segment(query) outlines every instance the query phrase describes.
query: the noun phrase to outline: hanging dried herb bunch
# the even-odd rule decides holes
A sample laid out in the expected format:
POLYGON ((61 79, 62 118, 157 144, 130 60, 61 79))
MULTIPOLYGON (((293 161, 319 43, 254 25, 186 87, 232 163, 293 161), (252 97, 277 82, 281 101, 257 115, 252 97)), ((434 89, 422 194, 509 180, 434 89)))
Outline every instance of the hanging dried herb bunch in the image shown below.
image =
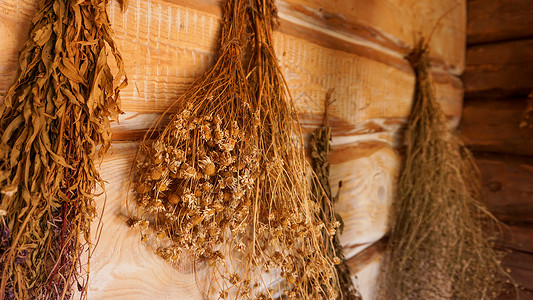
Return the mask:
MULTIPOLYGON (((315 175, 312 178, 312 195, 320 207, 319 216, 323 223, 333 225, 332 228, 339 228, 339 230, 328 232, 326 227, 323 230, 323 239, 329 258, 334 262, 339 282, 339 295, 336 299, 353 300, 360 300, 362 299, 352 280, 352 275, 345 259, 339 237, 343 228, 343 224, 341 216, 332 210, 332 204, 338 201, 338 194, 333 198, 329 178, 330 171, 329 158, 331 147, 330 143, 332 138, 331 127, 328 126, 328 107, 333 101, 330 100, 333 89, 326 94, 325 105, 325 112, 323 125, 313 131, 310 144, 311 148, 312 168, 315 175)), ((340 191, 341 182, 339 182, 339 193, 340 191)))
POLYGON ((482 227, 494 228, 494 219, 479 202, 479 172, 471 154, 465 147, 456 134, 447 128, 445 115, 436 101, 430 70, 427 44, 421 41, 408 58, 412 65, 416 76, 416 83, 413 107, 409 118, 405 135, 407 147, 392 213, 391 230, 388 248, 388 265, 385 272, 385 299, 492 299, 499 293, 504 273, 499 262, 500 256, 492 249, 493 244, 483 231, 482 227))
POLYGON ((1 239, 0 250, 0 270, 1 274, 0 299, 64 299, 70 297, 75 285, 84 295, 89 267, 80 263, 80 255, 84 249, 90 251, 90 223, 96 213, 93 199, 95 186, 104 186, 92 160, 97 153, 103 155, 111 144, 109 119, 116 119, 119 110, 118 91, 125 83, 122 60, 111 37, 111 31, 104 0, 80 1, 58 0, 43 0, 33 20, 29 38, 20 53, 19 68, 14 84, 10 87, 0 108, 0 184, 1 188, 0 221, 1 239), (110 50, 118 66, 118 74, 113 76, 106 56, 110 50), (96 145, 101 145, 99 152, 96 145))
POLYGON ((289 102, 288 94, 272 52, 270 34, 264 27, 266 21, 270 29, 271 14, 265 15, 262 6, 254 6, 250 0, 229 0, 224 3, 219 56, 215 64, 207 73, 197 80, 178 102, 178 112, 172 116, 169 124, 155 140, 149 142, 150 132, 142 143, 135 168, 136 214, 130 221, 130 225, 141 229, 143 240, 154 243, 160 256, 171 263, 179 263, 183 255, 194 256, 196 261, 207 261, 212 275, 205 293, 223 298, 247 298, 270 299, 282 293, 293 299, 335 299, 333 264, 326 258, 320 238, 322 225, 314 217, 314 212, 320 208, 310 204, 303 150, 301 140, 295 139, 294 109, 289 102), (248 57, 250 71, 244 70, 243 59, 251 53, 249 39, 252 28, 259 29, 251 38, 260 40, 257 45, 266 45, 255 50, 262 55, 248 57), (283 284, 276 284, 280 274, 285 280, 283 284), (269 40, 263 40, 267 32, 269 40))
POLYGON ((237 261, 229 261, 229 254, 233 252, 252 252, 250 231, 254 230, 251 213, 257 200, 255 183, 259 175, 259 154, 257 133, 260 122, 259 116, 252 105, 245 72, 242 62, 247 41, 247 2, 242 0, 229 0, 224 3, 219 56, 214 66, 195 82, 178 101, 178 113, 172 116, 169 124, 154 141, 148 140, 152 133, 148 133, 140 148, 135 171, 135 183, 137 215, 130 220, 130 225, 141 228, 143 240, 155 242, 158 254, 168 262, 179 263, 181 255, 185 253, 195 256, 197 260, 208 260, 214 272, 213 278, 223 278, 220 282, 214 279, 208 290, 219 289, 221 298, 239 289, 239 293, 248 294, 251 288, 251 281, 245 281, 238 270, 245 268, 237 261))
MULTIPOLYGON (((280 271, 287 284, 284 293, 291 299, 336 299, 338 282, 333 264, 337 262, 336 258, 329 258, 324 245, 322 234, 325 228, 330 242, 340 224, 332 221, 332 215, 324 220, 319 219, 323 207, 311 198, 309 184, 305 175, 310 171, 305 159, 302 137, 295 108, 279 66, 273 47, 273 30, 278 23, 274 0, 252 0, 251 18, 254 34, 254 39, 250 69, 250 80, 253 93, 254 107, 258 107, 261 121, 259 139, 262 175, 258 180, 257 187, 259 202, 253 218, 258 221, 259 233, 255 239, 256 246, 263 250, 259 257, 267 257, 265 264, 270 264, 280 271)), ((332 211, 331 202, 325 202, 327 213, 332 211)))

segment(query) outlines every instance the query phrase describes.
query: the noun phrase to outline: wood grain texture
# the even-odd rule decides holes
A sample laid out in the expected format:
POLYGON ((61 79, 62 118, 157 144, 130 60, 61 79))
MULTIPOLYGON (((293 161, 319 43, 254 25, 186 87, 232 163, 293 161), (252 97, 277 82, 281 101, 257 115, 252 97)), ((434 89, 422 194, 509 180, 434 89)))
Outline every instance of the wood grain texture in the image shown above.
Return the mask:
POLYGON ((503 258, 502 265, 503 266, 510 269, 510 274, 515 282, 521 287, 529 290, 533 290, 533 254, 529 253, 522 252, 516 251, 512 251, 503 258))
MULTIPOLYGON (((393 146, 398 145, 398 133, 410 112, 414 86, 414 75, 403 56, 411 49, 419 32, 427 34, 440 17, 444 16, 437 27, 431 41, 433 69, 438 100, 453 126, 457 125, 462 112, 463 84, 457 76, 464 70, 465 0, 447 1, 383 0, 356 1, 301 0, 277 1, 280 9, 281 26, 274 36, 276 51, 306 133, 321 124, 325 92, 335 87, 333 98, 337 100, 331 107, 330 121, 333 128, 332 183, 344 181, 337 208, 344 217, 346 228, 341 240, 349 257, 358 253, 381 238, 387 230, 388 215, 400 159, 393 146)), ((124 114, 120 116, 120 124, 113 124, 114 152, 104 158, 100 168, 101 175, 107 182, 107 200, 102 196, 96 200, 100 209, 106 200, 107 205, 103 218, 103 229, 92 259, 88 299, 203 299, 189 261, 176 268, 165 263, 140 241, 140 235, 126 226, 127 213, 124 202, 127 192, 127 178, 137 142, 119 143, 115 141, 138 141, 153 121, 177 99, 190 84, 212 64, 216 50, 220 11, 218 0, 130 0, 129 10, 123 15, 117 2, 112 2, 108 10, 118 46, 123 54, 130 84, 121 94, 124 114)), ((0 0, 0 47, 3 51, 0 61, 0 97, 5 94, 17 67, 18 51, 26 39, 30 20, 37 6, 37 0, 0 0)), ((362 261, 358 271, 360 289, 365 299, 372 299, 382 257, 375 254, 370 263, 362 261)))
MULTIPOLYGON (((99 242, 92 257, 88 299, 202 299, 202 294, 197 285, 191 262, 186 261, 178 268, 170 266, 154 253, 155 249, 151 248, 140 241, 140 234, 126 226, 127 215, 126 198, 128 191, 128 176, 138 143, 114 143, 112 153, 104 157, 99 170, 102 177, 106 182, 106 196, 102 195, 96 199, 98 210, 106 203, 105 211, 101 220, 103 229, 99 237, 99 242)), ((369 245, 380 239, 387 229, 388 206, 392 200, 392 192, 398 164, 396 152, 388 145, 380 142, 368 143, 334 146, 332 154, 331 181, 336 182, 342 178, 343 184, 340 200, 336 207, 343 217, 345 224, 345 229, 341 241, 345 247, 345 254, 350 257, 366 247, 350 247, 356 244, 369 245)), ((366 268, 372 268, 373 262, 380 259, 380 251, 369 260, 362 260, 359 267, 354 267, 358 273, 366 274, 366 268)), ((371 280, 364 276, 360 276, 359 283, 371 280)), ((100 219, 94 221, 93 228, 97 228, 100 219)), ((93 240, 97 241, 96 230, 93 230, 93 240)))
POLYGON ((499 219, 509 224, 533 224, 533 204, 531 199, 533 199, 533 158, 497 155, 485 155, 477 154, 477 162, 482 174, 482 191, 483 201, 486 202, 487 208, 499 219))
MULTIPOLYGON (((141 242, 139 232, 130 229, 126 224, 128 216, 125 203, 128 192, 128 176, 137 147, 138 143, 127 143, 125 144, 114 144, 112 153, 103 159, 99 172, 103 179, 107 181, 106 188, 106 194, 96 199, 98 211, 100 212, 105 202, 105 212, 101 220, 103 224, 98 244, 92 256, 91 263, 91 271, 88 292, 88 299, 129 299, 133 300, 150 299, 203 299, 202 295, 198 288, 191 266, 185 265, 181 268, 173 268, 157 256, 154 249, 146 246, 141 242)), ((93 240, 97 241, 96 230, 92 230, 93 240)), ((97 228, 99 220, 95 220, 91 228, 97 228)))
MULTIPOLYGON (((421 34, 428 35, 436 26, 431 43, 433 61, 441 67, 456 75, 460 75, 464 69, 464 43, 466 36, 466 0, 444 1, 386 0, 349 1, 334 0, 277 0, 276 4, 278 8, 281 24, 280 32, 289 32, 299 38, 310 39, 315 35, 319 35, 332 37, 338 41, 346 41, 355 48, 362 49, 357 45, 367 45, 389 52, 396 52, 402 56, 410 51, 421 34), (293 30, 295 25, 305 29, 293 30)), ((164 2, 190 8, 217 16, 221 14, 219 0, 165 0, 164 2)), ((331 42, 327 37, 329 41, 317 40, 317 42, 331 42)))
POLYGON ((369 246, 360 252, 351 257, 347 262, 348 266, 349 266, 351 271, 356 273, 367 267, 368 265, 377 260, 380 260, 383 255, 386 251, 387 245, 387 238, 381 238, 381 239, 373 243, 369 246))
POLYGON ((282 19, 297 19, 302 20, 313 26, 329 30, 355 40, 360 39, 368 40, 375 44, 405 55, 412 49, 420 35, 428 36, 435 25, 434 38, 430 41, 431 55, 434 61, 443 65, 454 74, 460 75, 464 68, 464 50, 460 50, 465 43, 466 1, 440 1, 394 0, 388 1, 378 0, 356 1, 332 0, 286 0, 277 2, 280 9, 282 19))
MULTIPOLYGON (((161 112, 177 99, 190 84, 196 78, 212 64, 217 39, 218 17, 212 14, 178 5, 173 1, 154 0, 150 1, 131 1, 127 14, 120 13, 118 4, 111 5, 109 11, 117 42, 124 56, 126 69, 131 84, 121 93, 123 111, 150 113, 161 112)), ((299 110, 303 114, 320 115, 325 92, 334 87, 336 102, 332 107, 331 114, 338 119, 339 127, 345 128, 336 133, 349 134, 357 130, 358 126, 376 118, 405 118, 409 112, 414 85, 414 77, 406 61, 402 60, 402 67, 381 62, 356 54, 325 47, 297 37, 278 32, 275 36, 275 43, 281 66, 299 110)), ((446 114, 459 118, 461 112, 462 86, 460 80, 446 72, 435 70, 437 95, 446 114)), ((12 40, 6 43, 0 42, 0 46, 8 55, 0 57, 0 94, 6 91, 16 70, 17 50, 24 39, 20 34, 16 43, 12 40)), ((15 31, 22 24, 26 24, 34 6, 34 0, 4 0, 2 5, 16 12, 1 16, 5 24, 3 31, 15 31)), ((375 54, 380 51, 372 49, 375 54)))
POLYGON ((464 76, 465 90, 466 97, 481 97, 527 96, 533 87, 533 39, 522 40, 489 44, 473 46, 468 47, 466 58, 467 63, 464 76))
POLYGON ((379 278, 382 267, 384 255, 379 255, 374 257, 372 262, 367 265, 364 269, 360 270, 357 274, 358 284, 359 290, 364 300, 371 300, 378 299, 378 290, 379 278))
POLYGON ((527 99, 523 98, 511 99, 491 99, 489 98, 483 99, 478 98, 465 101, 462 121, 459 128, 462 136, 465 142, 472 150, 477 151, 508 153, 526 155, 533 155, 533 128, 519 128, 523 113, 527 105, 527 99))
POLYGON ((467 3, 467 44, 475 44, 497 42, 509 40, 513 40, 533 37, 533 3, 529 0, 469 0, 467 3))
MULTIPOLYGON (((531 253, 533 254, 533 225, 523 225, 519 226, 515 225, 506 225, 502 227, 502 232, 499 236, 497 240, 496 246, 500 248, 506 248, 519 251, 531 253)), ((533 202, 531 205, 533 206, 533 202)))
POLYGON ((335 146, 330 156, 331 170, 330 180, 334 196, 338 189, 337 182, 343 181, 339 201, 335 206, 336 210, 342 217, 345 225, 344 231, 340 238, 341 242, 345 247, 345 257, 351 257, 365 247, 365 244, 372 243, 380 239, 388 230, 388 218, 394 192, 394 185, 397 178, 399 167, 399 157, 395 150, 387 144, 378 142, 362 142, 339 146, 335 146))

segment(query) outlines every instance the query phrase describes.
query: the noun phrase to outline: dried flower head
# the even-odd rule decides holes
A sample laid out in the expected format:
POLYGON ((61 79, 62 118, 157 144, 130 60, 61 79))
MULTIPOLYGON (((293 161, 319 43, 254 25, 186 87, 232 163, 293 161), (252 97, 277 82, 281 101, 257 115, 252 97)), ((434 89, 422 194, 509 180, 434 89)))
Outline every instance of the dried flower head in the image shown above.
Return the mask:
POLYGON ((274 55, 271 38, 275 16, 274 1, 238 0, 227 0, 224 5, 219 58, 211 69, 194 83, 179 100, 177 112, 155 140, 143 141, 135 172, 136 200, 140 218, 156 220, 150 223, 153 231, 167 235, 169 244, 159 244, 157 250, 161 257, 170 262, 174 249, 182 249, 194 254, 198 260, 207 260, 207 265, 212 271, 209 287, 219 287, 219 298, 254 298, 261 294, 269 299, 277 293, 269 289, 278 279, 264 280, 264 274, 281 274, 284 280, 281 288, 286 289, 289 296, 296 299, 329 299, 338 295, 333 288, 336 278, 331 260, 325 255, 321 240, 322 231, 317 224, 316 214, 308 210, 310 200, 305 159, 302 140, 294 137, 299 134, 295 119, 296 115, 274 55), (245 71, 243 64, 246 50, 251 54, 250 69, 245 71), (316 291, 312 289, 315 284, 324 288, 316 291), (252 30, 254 43, 248 42, 252 30))

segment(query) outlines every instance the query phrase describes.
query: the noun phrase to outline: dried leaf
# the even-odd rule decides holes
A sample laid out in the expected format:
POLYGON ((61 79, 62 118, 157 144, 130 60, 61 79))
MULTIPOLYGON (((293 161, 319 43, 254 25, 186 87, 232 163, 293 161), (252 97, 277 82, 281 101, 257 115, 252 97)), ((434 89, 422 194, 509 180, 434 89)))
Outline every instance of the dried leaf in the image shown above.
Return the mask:
MULTIPOLYGON (((93 161, 97 144, 102 144, 102 154, 109 148, 111 143, 109 118, 116 119, 120 112, 118 94, 126 81, 122 60, 110 35, 111 30, 106 12, 107 0, 76 1, 60 0, 42 0, 41 7, 32 20, 33 26, 28 39, 20 53, 19 62, 20 67, 13 85, 9 89, 0 108, 0 181, 3 194, 1 208, 3 213, 0 231, 9 233, 9 238, 0 244, 0 271, 2 275, 0 290, 0 299, 65 299, 72 295, 72 287, 76 277, 85 275, 78 258, 84 247, 81 236, 89 237, 90 223, 95 214, 93 192, 96 186, 103 184, 93 161), (118 78, 114 78, 109 69, 105 55, 106 48, 110 48, 118 67, 118 78)), ((86 290, 83 286, 82 297, 86 290)))

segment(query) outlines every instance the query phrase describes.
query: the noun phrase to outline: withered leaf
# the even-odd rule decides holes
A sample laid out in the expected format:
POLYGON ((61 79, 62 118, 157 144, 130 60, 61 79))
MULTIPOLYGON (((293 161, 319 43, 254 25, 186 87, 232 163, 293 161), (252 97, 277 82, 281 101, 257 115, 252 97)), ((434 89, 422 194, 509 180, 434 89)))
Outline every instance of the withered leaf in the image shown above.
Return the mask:
POLYGON ((71 288, 75 277, 86 275, 76 273, 82 269, 76 267, 84 243, 80 240, 80 236, 90 237, 90 223, 96 212, 93 199, 95 186, 104 184, 96 169, 94 160, 96 145, 101 144, 102 153, 109 149, 111 142, 109 119, 116 119, 120 112, 118 94, 126 81, 122 59, 110 34, 111 30, 106 10, 107 0, 76 1, 62 0, 41 0, 41 7, 32 20, 33 27, 19 57, 19 70, 0 107, 0 190, 2 194, 1 209, 6 212, 0 225, 0 230, 11 233, 7 244, 0 244, 0 270, 1 274, 0 298, 13 292, 16 299, 58 299, 69 298, 72 294, 71 288), (110 49, 118 68, 117 77, 110 73, 105 49, 110 49))

